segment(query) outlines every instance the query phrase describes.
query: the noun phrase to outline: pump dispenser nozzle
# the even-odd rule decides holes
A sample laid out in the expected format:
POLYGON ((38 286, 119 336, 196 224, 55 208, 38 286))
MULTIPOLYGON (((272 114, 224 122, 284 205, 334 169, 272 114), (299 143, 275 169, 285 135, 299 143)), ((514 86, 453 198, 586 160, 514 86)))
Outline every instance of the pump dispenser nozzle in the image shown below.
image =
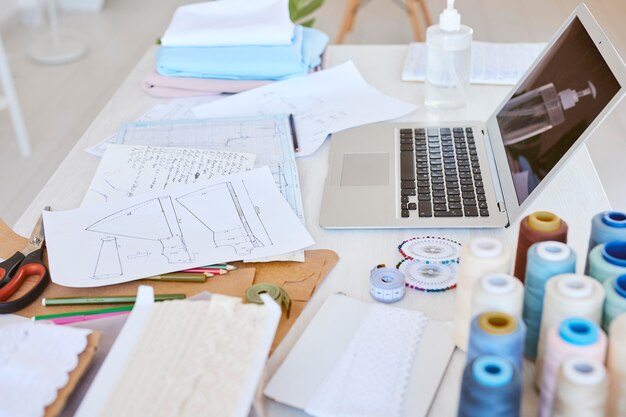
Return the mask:
POLYGON ((447 8, 440 14, 439 23, 440 28, 445 31, 459 31, 461 24, 461 17, 458 11, 454 7, 454 0, 447 0, 447 8))
POLYGON ((588 86, 585 90, 576 91, 573 89, 569 89, 563 90, 559 92, 559 96, 564 110, 570 109, 576 105, 580 98, 586 96, 591 95, 595 99, 597 95, 597 91, 595 85, 590 81, 588 81, 588 86))

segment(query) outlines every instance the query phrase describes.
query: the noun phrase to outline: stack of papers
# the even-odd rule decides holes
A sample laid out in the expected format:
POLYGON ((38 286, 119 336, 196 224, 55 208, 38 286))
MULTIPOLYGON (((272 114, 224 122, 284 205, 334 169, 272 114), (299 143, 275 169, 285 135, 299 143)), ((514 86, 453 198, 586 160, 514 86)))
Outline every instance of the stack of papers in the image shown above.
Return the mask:
MULTIPOLYGON (((478 84, 511 85, 515 85, 544 49, 546 45, 545 43, 494 43, 473 41, 472 46, 472 71, 470 77, 470 82, 478 84)), ((425 81, 427 50, 425 43, 412 43, 409 47, 402 74, 402 81, 425 81)))

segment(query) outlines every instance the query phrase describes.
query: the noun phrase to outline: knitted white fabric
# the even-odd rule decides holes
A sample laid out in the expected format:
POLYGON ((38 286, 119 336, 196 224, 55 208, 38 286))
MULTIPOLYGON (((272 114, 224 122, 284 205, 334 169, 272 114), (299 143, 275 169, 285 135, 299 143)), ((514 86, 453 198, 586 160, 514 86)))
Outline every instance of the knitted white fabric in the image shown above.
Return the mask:
POLYGON ((0 327, 0 398, 0 417, 36 417, 43 416, 46 407, 56 400, 58 390, 68 384, 69 374, 78 364, 78 357, 87 347, 87 335, 92 331, 62 326, 28 322, 0 327))
POLYGON ((267 310, 262 306, 241 303, 237 298, 213 295, 210 301, 181 301, 158 303, 154 306, 143 335, 131 356, 128 366, 100 415, 107 416, 196 417, 200 416, 227 417, 234 415, 240 403, 243 391, 249 379, 251 365, 261 348, 260 341, 265 329, 267 310))
POLYGON ((405 394, 413 362, 422 333, 428 323, 428 319, 422 313, 404 309, 377 304, 373 304, 335 368, 317 390, 306 408, 306 412, 317 417, 399 417, 403 415, 405 394))

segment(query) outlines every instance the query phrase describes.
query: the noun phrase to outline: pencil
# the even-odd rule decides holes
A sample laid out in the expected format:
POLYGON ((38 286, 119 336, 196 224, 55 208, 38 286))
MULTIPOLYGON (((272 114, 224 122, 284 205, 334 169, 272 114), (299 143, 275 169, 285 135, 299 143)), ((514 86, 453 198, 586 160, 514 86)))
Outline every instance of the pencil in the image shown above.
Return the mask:
POLYGON ((207 273, 215 275, 223 275, 229 272, 225 269, 216 268, 200 267, 197 268, 192 268, 184 270, 178 271, 181 273, 207 273))
POLYGON ((299 147, 296 129, 295 126, 295 122, 293 114, 289 114, 289 121, 292 138, 294 150, 295 152, 299 152, 299 147))
POLYGON ((111 308, 92 310, 75 312, 63 313, 48 315, 33 316, 32 319, 37 321, 42 320, 54 319, 58 318, 98 314, 119 312, 126 311, 131 311, 133 308, 133 304, 128 306, 124 306, 111 308))
POLYGON ((168 282, 199 282, 201 283, 205 282, 208 276, 207 274, 183 273, 178 273, 174 274, 166 274, 144 278, 146 280, 154 280, 168 282))
MULTIPOLYGON (((50 298, 42 298, 42 306, 57 306, 80 305, 103 304, 130 304, 136 302, 136 296, 107 296, 103 297, 72 297, 50 298)), ((185 294, 161 294, 153 296, 155 301, 161 301, 183 299, 187 298, 185 294)))
POLYGON ((228 264, 226 263, 222 263, 218 264, 208 265, 201 268, 207 268, 224 269, 229 271, 232 270, 236 270, 237 268, 237 266, 228 264))
POLYGON ((105 318, 113 317, 121 315, 126 315, 130 313, 130 311, 122 311, 120 312, 105 313, 99 314, 85 315, 66 317, 59 318, 53 319, 48 319, 48 321, 52 322, 58 325, 63 325, 72 324, 78 322, 94 320, 105 318))

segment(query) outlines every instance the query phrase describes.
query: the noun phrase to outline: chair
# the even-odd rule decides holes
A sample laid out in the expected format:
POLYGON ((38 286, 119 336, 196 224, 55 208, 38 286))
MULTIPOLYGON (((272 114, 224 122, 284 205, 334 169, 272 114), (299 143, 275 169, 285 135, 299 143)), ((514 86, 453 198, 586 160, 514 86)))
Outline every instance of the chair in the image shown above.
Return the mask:
POLYGON ((6 57, 7 56, 0 36, 0 86, 5 97, 0 96, 0 110, 8 108, 21 154, 25 157, 31 155, 31 149, 27 133, 15 90, 6 57))
MULTIPOLYGON (((420 20, 418 16, 418 10, 417 6, 419 3, 426 28, 432 24, 426 4, 424 0, 406 0, 406 11, 409 17, 415 41, 423 41, 424 37, 423 32, 420 26, 420 20)), ((342 20, 341 28, 337 40, 337 44, 343 43, 346 35, 352 30, 357 13, 363 2, 362 0, 348 0, 346 11, 342 20)), ((398 2, 401 0, 393 0, 398 2)), ((403 7, 402 3, 398 3, 403 7)))

